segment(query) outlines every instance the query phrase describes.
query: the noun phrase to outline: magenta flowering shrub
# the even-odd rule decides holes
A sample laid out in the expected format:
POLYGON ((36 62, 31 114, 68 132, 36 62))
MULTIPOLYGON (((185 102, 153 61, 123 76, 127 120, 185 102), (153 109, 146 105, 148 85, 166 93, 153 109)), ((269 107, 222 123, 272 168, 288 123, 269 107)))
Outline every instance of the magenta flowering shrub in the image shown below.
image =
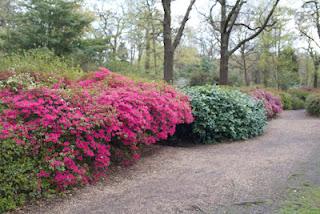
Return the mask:
POLYGON ((144 145, 153 144, 174 134, 176 125, 184 123, 191 123, 193 119, 188 99, 185 95, 180 94, 171 87, 163 84, 147 83, 137 83, 123 76, 113 73, 106 69, 102 69, 76 82, 59 82, 50 88, 38 88, 30 90, 22 89, 16 91, 7 88, 0 91, 0 99, 4 108, 0 114, 1 139, 13 139, 16 143, 29 148, 34 156, 39 159, 39 163, 35 171, 39 179, 40 188, 48 184, 62 190, 68 187, 96 181, 105 175, 112 159, 127 165, 140 158, 139 149, 144 145))
POLYGON ((255 98, 263 101, 267 113, 267 117, 270 118, 272 118, 276 116, 278 114, 283 111, 282 103, 280 98, 276 96, 271 93, 261 89, 257 89, 253 91, 249 94, 255 98))
MULTIPOLYGON (((39 165, 38 174, 39 178, 50 179, 50 182, 54 182, 60 189, 80 183, 85 184, 93 179, 98 178, 108 168, 110 161, 110 146, 106 142, 110 142, 112 132, 118 129, 118 122, 110 106, 107 107, 96 105, 87 97, 80 97, 83 104, 81 108, 66 100, 55 90, 44 88, 39 89, 15 92, 7 90, 1 91, 0 96, 1 101, 7 108, 1 112, 2 139, 12 138, 17 143, 31 148, 33 155, 41 157, 39 165)), ((74 100, 77 102, 81 100, 74 100)))

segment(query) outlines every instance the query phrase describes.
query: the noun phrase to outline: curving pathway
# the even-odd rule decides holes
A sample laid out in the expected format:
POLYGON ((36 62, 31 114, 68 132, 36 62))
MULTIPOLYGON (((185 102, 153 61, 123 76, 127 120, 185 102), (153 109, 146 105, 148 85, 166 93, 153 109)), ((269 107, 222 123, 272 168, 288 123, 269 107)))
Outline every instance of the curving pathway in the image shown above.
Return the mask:
POLYGON ((76 214, 103 213, 117 214, 160 213, 271 213, 286 192, 290 179, 299 173, 313 169, 320 162, 320 120, 306 116, 304 111, 289 111, 284 113, 276 120, 271 121, 264 135, 251 140, 226 144, 185 147, 175 147, 157 146, 155 150, 130 169, 111 177, 109 182, 92 187, 87 187, 81 190, 74 196, 48 206, 33 208, 28 213, 76 214))

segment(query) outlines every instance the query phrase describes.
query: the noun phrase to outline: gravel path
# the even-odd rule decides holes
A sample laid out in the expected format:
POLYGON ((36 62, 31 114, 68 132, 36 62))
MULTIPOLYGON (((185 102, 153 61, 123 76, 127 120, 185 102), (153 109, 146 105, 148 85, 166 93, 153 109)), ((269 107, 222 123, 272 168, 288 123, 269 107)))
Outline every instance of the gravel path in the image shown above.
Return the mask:
POLYGON ((282 113, 279 119, 271 121, 264 135, 251 140, 226 144, 185 147, 176 147, 160 146, 151 154, 145 157, 138 163, 124 173, 120 173, 112 178, 108 183, 95 186, 87 187, 81 190, 74 196, 49 206, 33 208, 32 213, 72 214, 107 213, 117 214, 160 213, 270 213, 286 191, 289 179, 297 173, 308 169, 309 163, 319 160, 320 144, 320 121, 306 116, 304 111, 289 111, 282 113))

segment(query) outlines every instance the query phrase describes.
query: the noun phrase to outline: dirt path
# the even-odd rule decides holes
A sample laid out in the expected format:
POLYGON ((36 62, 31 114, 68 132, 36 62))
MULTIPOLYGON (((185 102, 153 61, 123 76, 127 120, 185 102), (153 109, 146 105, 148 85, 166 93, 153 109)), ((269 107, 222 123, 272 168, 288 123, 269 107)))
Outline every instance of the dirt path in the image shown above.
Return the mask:
MULTIPOLYGON (((49 208, 36 208, 38 213, 55 213, 72 214, 81 213, 85 214, 92 213, 132 214, 145 213, 270 213, 286 190, 288 185, 288 180, 298 172, 308 169, 310 163, 320 159, 320 120, 310 118, 305 115, 304 111, 291 111, 283 113, 279 119, 270 122, 266 133, 262 136, 252 140, 227 144, 186 147, 162 147, 154 154, 144 158, 124 174, 114 178, 110 183, 93 187, 84 188, 75 196, 56 204, 49 208)), ((36 213, 34 209, 31 213, 36 213)))

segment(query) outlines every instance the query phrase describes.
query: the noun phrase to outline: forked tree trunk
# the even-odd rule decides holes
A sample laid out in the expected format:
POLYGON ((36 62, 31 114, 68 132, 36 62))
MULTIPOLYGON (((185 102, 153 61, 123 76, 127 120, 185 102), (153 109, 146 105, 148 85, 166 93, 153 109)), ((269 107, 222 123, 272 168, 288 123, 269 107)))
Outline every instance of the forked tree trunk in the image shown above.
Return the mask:
POLYGON ((177 33, 173 40, 173 37, 172 39, 171 17, 171 4, 172 0, 162 0, 162 3, 164 11, 163 27, 164 57, 164 80, 169 83, 173 83, 174 54, 175 50, 179 44, 186 24, 189 18, 190 13, 193 6, 196 0, 191 0, 184 17, 179 28, 177 33))

